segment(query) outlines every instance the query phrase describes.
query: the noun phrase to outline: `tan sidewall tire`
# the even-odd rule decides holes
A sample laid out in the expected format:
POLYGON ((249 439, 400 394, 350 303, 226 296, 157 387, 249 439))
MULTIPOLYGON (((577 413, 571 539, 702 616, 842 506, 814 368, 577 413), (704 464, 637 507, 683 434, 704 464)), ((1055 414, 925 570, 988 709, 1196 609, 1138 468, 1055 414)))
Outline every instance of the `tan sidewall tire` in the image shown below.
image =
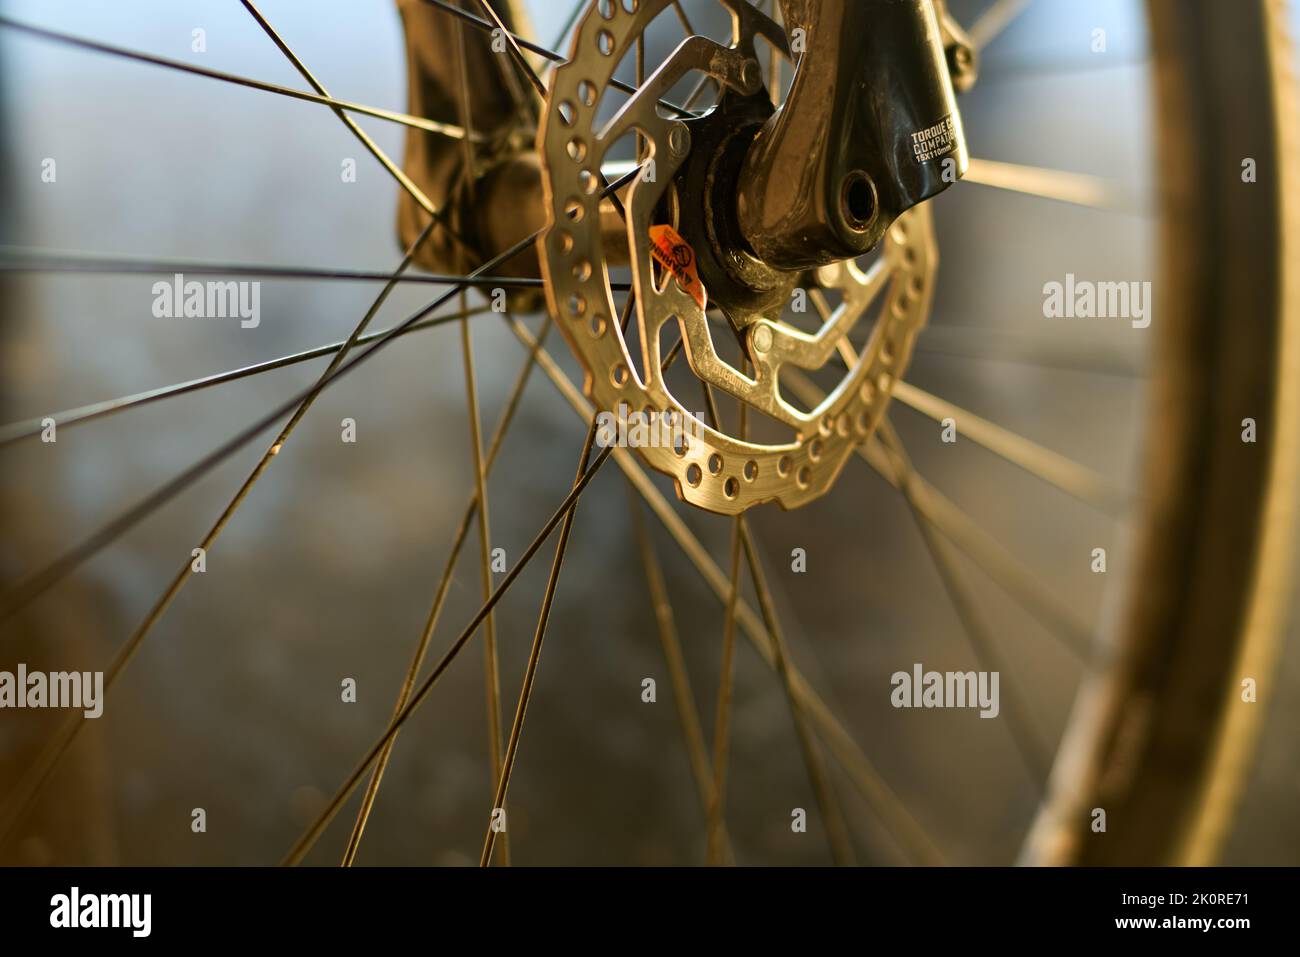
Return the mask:
POLYGON ((1300 223, 1295 83, 1283 0, 1148 0, 1154 57, 1160 196, 1161 281, 1157 289, 1146 474, 1138 525, 1136 563, 1108 662, 1085 680, 1053 771, 1047 798, 1024 849, 1027 864, 1212 864, 1231 823, 1267 701, 1290 602, 1300 448, 1300 223), (1240 439, 1245 417, 1257 421, 1257 443, 1240 439), (1256 159, 1258 181, 1242 183, 1242 162, 1256 159), (1242 701, 1244 678, 1257 682, 1258 703, 1242 701), (1106 831, 1094 830, 1097 808, 1105 811, 1106 831))

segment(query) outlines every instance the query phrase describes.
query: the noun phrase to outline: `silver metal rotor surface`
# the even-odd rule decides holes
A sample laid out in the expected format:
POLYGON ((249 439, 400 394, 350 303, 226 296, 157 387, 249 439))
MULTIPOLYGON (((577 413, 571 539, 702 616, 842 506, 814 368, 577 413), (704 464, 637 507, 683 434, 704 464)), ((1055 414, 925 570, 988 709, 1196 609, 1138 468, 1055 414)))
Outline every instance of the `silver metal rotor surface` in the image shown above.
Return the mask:
POLYGON ((908 211, 889 228, 876 260, 864 269, 851 260, 824 267, 815 274, 820 287, 839 291, 841 301, 813 332, 805 332, 774 314, 747 317, 741 332, 749 361, 741 368, 720 357, 705 309, 654 259, 650 227, 663 222, 661 201, 691 150, 691 135, 679 113, 661 103, 684 76, 708 74, 729 94, 752 95, 763 88, 754 39, 761 35, 782 52, 787 48, 783 29, 743 0, 718 0, 731 14, 734 32, 729 47, 699 35, 686 38, 605 123, 598 122, 599 105, 618 65, 671 0, 624 0, 593 4, 575 30, 569 62, 554 70, 538 136, 548 224, 538 246, 551 312, 586 373, 586 392, 600 411, 629 410, 652 428, 661 423, 685 426, 685 441, 637 447, 646 464, 673 477, 681 499, 715 513, 734 514, 773 499, 786 509, 801 506, 828 491, 854 447, 870 439, 887 408, 895 382, 907 367, 915 337, 929 315, 937 266, 931 214, 925 203, 908 211), (676 321, 691 370, 697 378, 792 430, 790 441, 764 445, 709 426, 668 389, 662 369, 664 328, 676 321), (602 240, 600 206, 606 181, 601 173, 612 145, 638 132, 643 139, 643 158, 654 159, 654 177, 637 177, 622 192, 635 312, 624 334, 608 276, 613 263, 602 240), (832 362, 840 380, 814 408, 804 411, 785 399, 778 379, 783 366, 818 371, 832 362), (876 317, 863 347, 850 347, 848 336, 869 322, 869 311, 876 317), (641 362, 634 361, 627 341, 637 335, 641 362))

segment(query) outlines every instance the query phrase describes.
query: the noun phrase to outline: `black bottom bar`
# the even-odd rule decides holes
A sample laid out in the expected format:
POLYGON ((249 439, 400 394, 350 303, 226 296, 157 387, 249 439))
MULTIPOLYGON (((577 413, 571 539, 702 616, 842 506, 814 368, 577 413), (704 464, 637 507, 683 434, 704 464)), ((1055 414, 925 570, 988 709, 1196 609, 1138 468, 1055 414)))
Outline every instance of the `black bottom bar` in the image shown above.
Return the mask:
POLYGON ((1185 940, 1193 935, 1228 943, 1259 931, 1277 933, 1292 924, 1293 871, 1262 869, 1015 870, 1011 869, 894 870, 672 870, 172 869, 68 869, 0 870, 0 919, 6 944, 47 936, 81 943, 155 941, 170 943, 277 942, 338 944, 389 939, 460 945, 535 937, 539 944, 659 939, 665 945, 692 939, 702 930, 736 940, 751 938, 768 944, 788 935, 811 943, 830 934, 861 941, 882 939, 864 934, 906 935, 925 945, 950 938, 977 943, 1070 941, 1101 936, 1185 940))

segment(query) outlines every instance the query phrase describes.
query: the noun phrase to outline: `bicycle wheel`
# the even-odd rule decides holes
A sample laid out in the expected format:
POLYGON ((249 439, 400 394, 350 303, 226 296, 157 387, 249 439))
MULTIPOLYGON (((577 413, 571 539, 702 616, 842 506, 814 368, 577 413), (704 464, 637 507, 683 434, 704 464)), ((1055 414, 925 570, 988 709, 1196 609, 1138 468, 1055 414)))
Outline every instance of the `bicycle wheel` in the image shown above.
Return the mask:
MULTIPOLYGON (((711 263, 708 284, 725 306, 662 342, 642 303, 673 288, 624 219, 652 154, 669 184, 644 213, 728 254, 736 239, 691 216, 713 203, 683 157, 710 150, 735 160, 738 131, 759 126, 779 103, 795 67, 762 4, 638 2, 579 4, 567 57, 519 43, 533 32, 522 7, 403 0, 411 101, 407 114, 387 114, 409 126, 400 169, 350 118, 368 109, 333 98, 252 5, 246 5, 314 91, 304 97, 335 110, 398 180, 402 271, 415 264, 456 283, 435 304, 395 331, 460 319, 474 491, 384 732, 294 845, 288 860, 304 860, 333 818, 345 864, 357 856, 399 733, 465 647, 484 635, 491 780, 481 863, 508 861, 505 808, 553 603, 563 601, 562 569, 579 498, 608 459, 623 470, 637 499, 628 544, 639 557, 686 750, 703 821, 696 848, 709 862, 763 860, 772 809, 751 820, 727 786, 737 636, 746 635, 777 676, 770 703, 789 718, 794 767, 806 775, 812 822, 841 864, 896 849, 915 862, 954 859, 919 822, 936 816, 895 791, 858 745, 828 677, 806 678, 795 659, 816 669, 813 648, 788 639, 777 606, 789 608, 754 525, 778 502, 796 516, 843 503, 814 500, 851 482, 848 463, 861 456, 902 493, 938 579, 982 668, 1007 675, 1002 706, 1013 747, 1035 776, 1047 772, 1021 691, 1009 682, 1019 663, 989 642, 977 594, 952 556, 963 551, 1033 615, 1086 639, 1023 566, 920 474, 913 434, 893 427, 891 409, 905 406, 1103 510, 1129 504, 1094 474, 912 383, 908 365, 945 331, 926 327, 947 267, 944 199, 906 213, 875 258, 808 274, 748 271, 756 300, 719 287, 728 265, 711 263), (601 448, 593 425, 574 487, 515 564, 497 566, 487 520, 486 480, 528 377, 521 374, 491 440, 480 422, 467 286, 514 312, 528 312, 545 292, 551 319, 533 332, 507 313, 506 324, 583 420, 626 404, 670 425, 696 421, 704 430, 657 448, 601 448), (559 538, 528 657, 514 659, 524 686, 502 688, 496 604, 553 534, 559 538), (801 398, 771 402, 742 382, 758 326, 802 342, 837 315, 845 344, 779 385, 801 398), (595 122, 611 122, 679 51, 681 35, 739 48, 761 62, 763 92, 719 61, 692 60, 657 91, 658 106, 594 162, 595 122), (702 634, 682 643, 676 629, 705 619, 668 597, 682 570, 723 607, 717 714, 707 740, 686 672, 700 669, 702 634), (481 606, 441 658, 427 658, 458 554, 470 543, 481 606), (684 552, 686 564, 664 568, 643 519, 643 502, 684 552), (699 534, 663 492, 724 517, 699 534), (670 163, 672 118, 700 120, 678 164, 670 163), (561 327, 577 366, 539 346, 551 322, 561 327), (861 794, 877 825, 866 828, 840 805, 848 788, 861 794), (826 312, 810 321, 784 305, 798 288, 826 312), (633 389, 681 354, 657 391, 633 389), (750 97, 743 110, 724 105, 726 84, 750 97), (365 793, 357 815, 338 815, 354 793, 365 793), (585 377, 581 392, 565 372, 574 367, 585 377)), ((1147 468, 1127 519, 1139 544, 1129 571, 1107 600, 1124 610, 1089 663, 1021 859, 1034 863, 1209 862, 1231 820, 1263 704, 1242 698, 1242 679, 1266 676, 1286 611, 1294 517, 1297 332, 1296 228, 1293 94, 1279 3, 1150 2, 1161 305, 1148 369, 1147 468), (1257 425, 1256 441, 1241 441, 1247 418, 1257 425)), ((378 338, 365 330, 370 312, 319 380, 261 423, 290 419, 200 546, 206 552, 319 394, 378 338)), ((5 616, 25 607, 169 498, 171 485, 4 593, 5 616)), ((6 840, 18 836, 80 726, 69 720, 24 764, 0 812, 6 840)), ((1092 205, 1096 181, 980 161, 970 181, 1092 205)), ((105 670, 111 686, 190 578, 188 560, 105 670)), ((947 4, 976 47, 990 44, 1016 6, 947 4)), ((10 257, 11 269, 127 269, 127 264, 10 257)), ((161 397, 133 396, 128 403, 55 414, 60 427, 161 397)), ((36 421, 6 430, 5 444, 41 434, 36 421)))
POLYGON ((1170 290, 1152 375, 1152 431, 1166 439, 1150 454, 1138 572, 1112 668, 1096 677, 1077 707, 1079 725, 1059 758, 1056 800, 1046 808, 1031 847, 1031 859, 1088 863, 1213 862, 1230 822, 1260 719, 1242 683, 1271 673, 1289 604, 1297 451, 1289 422, 1298 406, 1296 324, 1300 318, 1294 250, 1297 236, 1294 163, 1297 110, 1283 4, 1220 5, 1152 2, 1149 9, 1155 46, 1157 102, 1165 129, 1160 145, 1163 285, 1170 290), (1257 149, 1278 171, 1257 194, 1240 171, 1257 149), (1246 422, 1263 416, 1278 428, 1258 447, 1242 443, 1246 422), (1090 810, 1112 808, 1112 828, 1105 834, 1090 833, 1090 810))

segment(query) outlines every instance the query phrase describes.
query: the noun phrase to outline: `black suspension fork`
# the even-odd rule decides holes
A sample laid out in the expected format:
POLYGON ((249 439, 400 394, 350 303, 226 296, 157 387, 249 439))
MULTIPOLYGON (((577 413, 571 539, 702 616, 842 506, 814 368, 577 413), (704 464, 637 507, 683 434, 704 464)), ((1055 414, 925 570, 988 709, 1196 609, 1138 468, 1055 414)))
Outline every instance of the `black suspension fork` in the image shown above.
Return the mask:
POLYGON ((968 154, 954 90, 968 88, 975 76, 975 52, 940 0, 781 0, 787 33, 797 59, 793 83, 785 102, 759 133, 745 160, 737 209, 741 232, 755 254, 768 265, 785 270, 810 268, 861 255, 876 245, 899 214, 946 189, 967 171, 968 154))

